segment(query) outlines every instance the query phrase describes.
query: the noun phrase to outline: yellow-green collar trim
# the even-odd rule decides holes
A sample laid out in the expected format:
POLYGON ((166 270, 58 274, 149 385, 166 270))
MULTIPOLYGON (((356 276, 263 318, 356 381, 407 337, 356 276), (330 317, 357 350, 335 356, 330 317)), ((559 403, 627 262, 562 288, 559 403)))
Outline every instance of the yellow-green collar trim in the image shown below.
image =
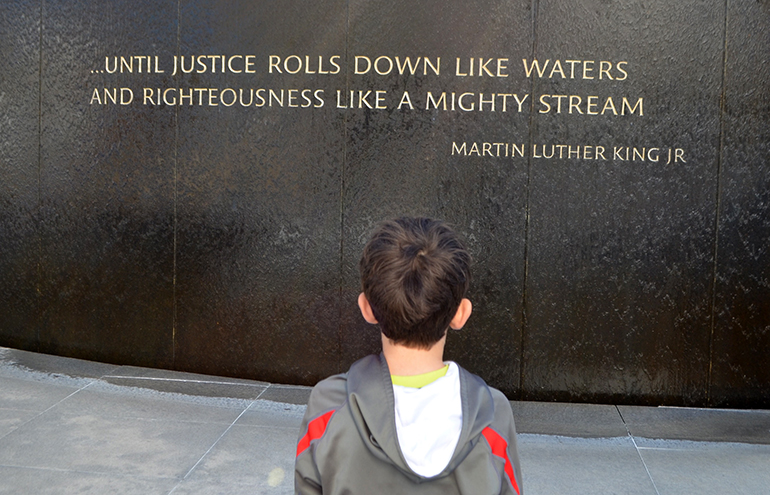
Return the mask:
POLYGON ((391 375, 392 384, 411 388, 421 388, 433 382, 446 375, 449 365, 444 366, 444 367, 434 371, 418 375, 406 376, 401 376, 391 375))

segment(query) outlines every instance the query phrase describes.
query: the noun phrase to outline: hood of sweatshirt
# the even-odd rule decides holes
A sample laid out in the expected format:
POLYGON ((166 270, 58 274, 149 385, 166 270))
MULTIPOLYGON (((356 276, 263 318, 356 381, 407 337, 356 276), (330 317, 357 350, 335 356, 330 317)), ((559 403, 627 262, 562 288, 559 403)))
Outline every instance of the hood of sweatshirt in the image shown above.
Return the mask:
POLYGON ((384 356, 369 356, 353 364, 347 375, 347 389, 348 401, 359 435, 372 454, 384 462, 389 462, 415 482, 447 476, 461 463, 479 440, 483 429, 491 424, 494 417, 494 403, 491 393, 482 380, 458 366, 461 395, 462 425, 458 441, 450 460, 443 470, 431 478, 427 478, 416 473, 408 465, 398 439, 395 415, 395 402, 390 373, 384 356))

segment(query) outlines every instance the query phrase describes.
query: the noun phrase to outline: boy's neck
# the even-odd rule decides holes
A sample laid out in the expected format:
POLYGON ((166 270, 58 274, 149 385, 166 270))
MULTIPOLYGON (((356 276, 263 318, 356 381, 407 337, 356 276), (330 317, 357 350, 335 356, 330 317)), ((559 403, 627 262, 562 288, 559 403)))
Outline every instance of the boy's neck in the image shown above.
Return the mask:
POLYGON ((383 334, 381 333, 383 353, 388 365, 390 373, 397 376, 409 376, 427 373, 437 370, 445 366, 443 359, 443 355, 446 339, 446 335, 429 349, 415 348, 407 347, 394 343, 383 334))

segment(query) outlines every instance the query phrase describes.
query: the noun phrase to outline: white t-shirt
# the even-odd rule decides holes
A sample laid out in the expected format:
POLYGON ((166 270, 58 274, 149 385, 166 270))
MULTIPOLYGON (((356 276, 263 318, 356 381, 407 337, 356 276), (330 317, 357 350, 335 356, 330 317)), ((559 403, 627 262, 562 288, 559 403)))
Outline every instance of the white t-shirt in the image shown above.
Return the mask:
POLYGON ((438 475, 449 463, 459 440, 462 427, 462 409, 458 366, 453 362, 448 362, 449 366, 446 375, 419 389, 397 385, 393 385, 395 401, 395 416, 398 441, 407 464, 417 474, 427 477, 438 475))

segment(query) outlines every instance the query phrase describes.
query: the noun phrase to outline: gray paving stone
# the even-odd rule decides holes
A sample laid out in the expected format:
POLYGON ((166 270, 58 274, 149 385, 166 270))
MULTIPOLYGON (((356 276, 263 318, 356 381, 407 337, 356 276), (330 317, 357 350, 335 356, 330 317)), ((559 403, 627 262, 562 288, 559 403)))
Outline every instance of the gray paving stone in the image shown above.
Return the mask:
POLYGON ((296 386, 272 385, 258 397, 262 400, 267 400, 277 402, 301 405, 307 405, 312 387, 296 386))
POLYGON ((36 411, 0 408, 0 439, 15 429, 40 413, 36 411))
POLYGON ((48 383, 43 383, 38 381, 0 376, 0 407, 9 409, 32 410, 42 412, 78 390, 78 387, 48 383))
POLYGON ((619 437, 626 436, 628 432, 615 406, 609 405, 579 404, 553 403, 522 401, 511 401, 517 432, 550 435, 557 435, 588 438, 619 437))
POLYGON ((660 442, 669 444, 664 448, 641 448, 640 452, 661 495, 699 495, 707 493, 729 493, 733 495, 758 495, 770 492, 770 446, 722 443, 688 442, 660 442))
POLYGON ((293 470, 296 447, 296 431, 291 428, 269 428, 234 425, 189 476, 189 483, 210 482, 252 486, 252 493, 289 493, 293 486, 293 470))
POLYGON ((49 412, 33 419, 0 440, 0 465, 8 466, 68 470, 149 478, 162 477, 181 478, 195 464, 226 429, 226 425, 210 423, 188 423, 171 420, 143 420, 103 417, 88 414, 71 415, 49 412))
POLYGON ((523 434, 518 437, 523 477, 524 492, 528 495, 572 495, 578 493, 597 495, 656 495, 656 491, 630 438, 572 438, 541 435, 523 434))
POLYGON ((55 409, 62 414, 79 415, 92 415, 101 417, 166 420, 230 424, 254 401, 234 398, 214 398, 164 392, 149 389, 121 386, 99 381, 67 398, 55 409))
POLYGON ((113 377, 165 378, 177 380, 206 382, 223 383, 237 383, 249 385, 266 387, 271 384, 266 382, 237 378, 225 377, 193 373, 161 369, 132 366, 120 366, 110 372, 108 376, 113 377))
POLYGON ((178 481, 170 478, 159 478, 149 479, 70 471, 0 466, 0 495, 34 494, 39 495, 64 495, 75 494, 98 495, 110 494, 131 495, 167 495, 178 481))
POLYGON ((297 405, 261 400, 256 400, 249 408, 238 420, 236 424, 240 425, 263 426, 272 426, 288 428, 293 428, 298 432, 306 407, 297 405))
POLYGON ((254 400, 261 395, 267 386, 253 383, 241 383, 206 381, 195 381, 183 379, 123 377, 108 376, 103 378, 105 382, 124 387, 132 387, 170 393, 208 397, 233 398, 254 400))
POLYGON ((26 372, 30 371, 53 377, 64 376, 83 378, 97 378, 116 370, 120 366, 44 354, 8 348, 0 348, 0 376, 9 373, 16 375, 19 371, 26 372))
MULTIPOLYGON (((185 480, 173 491, 173 495, 220 495, 224 494, 231 495, 290 495, 294 493, 293 488, 293 483, 290 487, 283 484, 275 487, 260 485, 230 483, 226 481, 190 480, 185 480)), ((288 475, 293 475, 293 473, 289 473, 288 475)))
POLYGON ((672 439, 747 443, 770 444, 770 410, 716 410, 691 408, 618 406, 632 436, 654 439, 672 439))

